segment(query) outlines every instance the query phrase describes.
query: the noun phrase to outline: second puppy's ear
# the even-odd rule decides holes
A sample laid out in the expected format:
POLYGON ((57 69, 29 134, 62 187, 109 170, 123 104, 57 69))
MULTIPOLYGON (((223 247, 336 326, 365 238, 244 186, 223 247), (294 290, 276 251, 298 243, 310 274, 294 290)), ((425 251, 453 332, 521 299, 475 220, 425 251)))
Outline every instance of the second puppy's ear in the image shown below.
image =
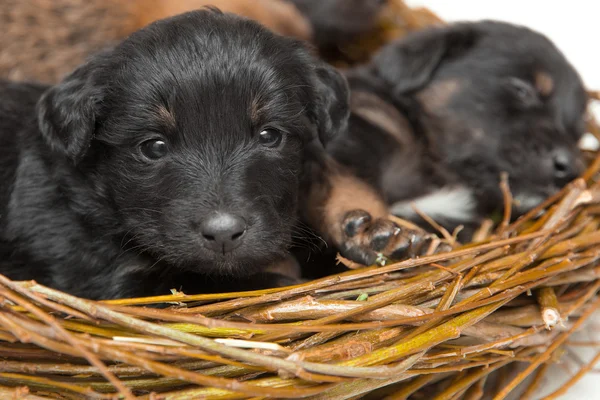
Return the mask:
POLYGON ((316 66, 316 80, 317 102, 314 113, 316 117, 316 123, 320 142, 325 145, 340 132, 346 129, 350 113, 349 101, 350 93, 347 81, 343 75, 333 67, 323 63, 316 66))
POLYGON ((103 89, 94 83, 93 77, 97 69, 96 63, 92 60, 77 69, 60 83, 50 89, 42 96, 37 105, 38 121, 39 127, 44 138, 53 151, 60 153, 68 158, 75 164, 82 159, 90 145, 94 134, 99 104, 103 96, 103 89))
POLYGON ((387 45, 376 54, 370 65, 376 74, 392 87, 395 94, 402 94, 420 89, 431 80, 436 70, 444 60, 456 56, 472 47, 475 42, 477 35, 472 25, 465 23, 445 27, 431 28, 416 32, 387 45))

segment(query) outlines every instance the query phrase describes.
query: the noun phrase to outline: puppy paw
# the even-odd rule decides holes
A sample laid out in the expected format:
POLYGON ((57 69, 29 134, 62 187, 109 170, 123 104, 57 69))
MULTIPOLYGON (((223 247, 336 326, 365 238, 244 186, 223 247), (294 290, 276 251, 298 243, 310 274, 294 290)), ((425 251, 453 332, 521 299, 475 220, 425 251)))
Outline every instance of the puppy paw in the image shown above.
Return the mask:
POLYGON ((425 254, 434 238, 434 236, 423 231, 399 226, 389 219, 383 218, 374 219, 370 214, 363 210, 353 210, 345 214, 342 223, 343 240, 340 246, 340 252, 343 257, 364 265, 385 265, 389 259, 399 260, 425 254))

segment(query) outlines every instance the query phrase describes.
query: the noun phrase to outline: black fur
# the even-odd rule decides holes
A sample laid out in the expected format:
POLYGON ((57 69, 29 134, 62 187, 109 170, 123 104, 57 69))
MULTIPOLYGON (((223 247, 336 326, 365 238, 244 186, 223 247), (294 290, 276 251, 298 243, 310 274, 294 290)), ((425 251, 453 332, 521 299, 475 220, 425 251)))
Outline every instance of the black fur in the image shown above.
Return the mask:
POLYGON ((283 281, 269 273, 260 275, 260 269, 285 257, 297 222, 297 197, 307 148, 315 152, 344 125, 348 113, 346 81, 334 70, 317 62, 299 42, 273 34, 256 23, 211 9, 193 12, 157 22, 137 32, 115 48, 94 57, 53 88, 5 82, 0 83, 0 272, 14 279, 35 279, 44 284, 88 298, 106 298, 166 294, 171 287, 188 292, 243 289, 256 285, 269 286, 283 281), (233 213, 248 222, 240 247, 227 253, 208 249, 199 228, 205 218, 215 211, 233 213), (157 138, 167 143, 167 156, 157 160, 148 159, 140 150, 141 143, 157 138), (282 132, 284 138, 277 148, 262 147, 257 136, 266 127, 282 132))
MULTIPOLYGON (((354 104, 348 131, 328 144, 328 151, 380 191, 390 205, 415 199, 445 187, 464 187, 473 193, 476 204, 472 220, 439 220, 449 226, 477 220, 503 208, 499 179, 501 172, 508 172, 511 189, 515 197, 514 216, 530 209, 579 174, 582 168, 582 160, 577 144, 584 131, 584 115, 587 99, 580 77, 566 59, 547 38, 526 28, 493 21, 484 21, 476 23, 462 23, 421 31, 386 46, 376 55, 370 64, 347 72, 354 102, 361 93, 374 96, 400 114, 394 121, 402 132, 394 136, 361 113, 354 104), (539 83, 552 89, 548 95, 541 94, 535 79, 541 72, 552 80, 539 83)), ((370 111, 386 112, 374 105, 370 111)), ((408 212, 399 214, 406 217, 415 216, 408 212)))
POLYGON ((313 41, 322 51, 330 51, 338 45, 352 41, 361 35, 367 34, 375 29, 380 14, 388 0, 290 0, 309 20, 313 28, 313 41))

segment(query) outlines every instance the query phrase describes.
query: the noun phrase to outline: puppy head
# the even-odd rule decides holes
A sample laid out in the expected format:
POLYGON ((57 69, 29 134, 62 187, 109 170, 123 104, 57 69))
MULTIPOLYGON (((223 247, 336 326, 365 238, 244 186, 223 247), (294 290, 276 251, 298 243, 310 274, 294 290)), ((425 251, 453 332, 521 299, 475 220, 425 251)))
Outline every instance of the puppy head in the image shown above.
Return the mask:
POLYGON ((296 215, 296 200, 302 164, 308 147, 314 150, 343 127, 348 116, 348 91, 344 79, 329 67, 316 63, 298 41, 275 35, 256 23, 214 10, 201 10, 159 21, 136 33, 112 50, 94 58, 45 94, 38 104, 39 125, 48 144, 57 154, 70 160, 89 181, 95 195, 113 207, 120 233, 130 238, 130 245, 172 265, 212 273, 239 273, 261 267, 282 256, 290 240, 296 215))
POLYGON ((515 200, 515 211, 520 214, 535 206, 581 172, 582 162, 577 144, 584 131, 584 116, 587 98, 580 77, 556 47, 545 37, 526 28, 498 22, 485 21, 477 23, 465 23, 419 32, 382 50, 376 57, 372 69, 393 89, 395 98, 416 98, 419 118, 428 146, 443 168, 452 172, 475 193, 483 211, 502 208, 502 197, 498 188, 499 174, 506 171, 515 200))

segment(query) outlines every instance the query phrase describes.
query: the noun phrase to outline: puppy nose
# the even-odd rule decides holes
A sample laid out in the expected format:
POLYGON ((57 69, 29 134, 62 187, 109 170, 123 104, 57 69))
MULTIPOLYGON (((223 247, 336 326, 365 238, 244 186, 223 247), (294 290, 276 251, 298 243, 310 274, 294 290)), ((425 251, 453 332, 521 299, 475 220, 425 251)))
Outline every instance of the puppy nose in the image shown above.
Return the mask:
POLYGON ((562 148, 555 150, 552 155, 555 181, 561 186, 569 182, 574 179, 579 175, 580 171, 578 160, 575 157, 569 150, 562 148))
POLYGON ((206 240, 205 246, 215 251, 226 253, 238 247, 242 242, 242 237, 246 230, 246 222, 243 218, 227 213, 215 213, 203 221, 200 227, 201 233, 206 240))

